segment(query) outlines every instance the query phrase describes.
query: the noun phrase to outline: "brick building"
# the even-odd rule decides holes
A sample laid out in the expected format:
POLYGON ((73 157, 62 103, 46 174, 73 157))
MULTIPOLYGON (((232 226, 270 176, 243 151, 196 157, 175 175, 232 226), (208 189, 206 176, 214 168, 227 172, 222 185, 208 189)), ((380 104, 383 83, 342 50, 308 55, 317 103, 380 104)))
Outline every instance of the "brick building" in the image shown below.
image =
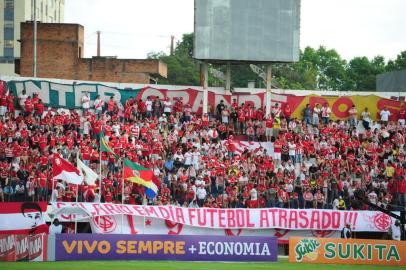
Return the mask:
MULTIPOLYGON (((76 80, 97 81, 131 83, 150 83, 152 78, 167 76, 167 68, 166 64, 158 60, 120 59, 109 57, 103 57, 83 58, 84 46, 84 27, 78 24, 42 23, 37 23, 37 77, 76 80)), ((16 62, 16 72, 22 76, 27 77, 33 76, 32 68, 33 64, 33 22, 23 22, 21 25, 21 56, 20 63, 16 62)))

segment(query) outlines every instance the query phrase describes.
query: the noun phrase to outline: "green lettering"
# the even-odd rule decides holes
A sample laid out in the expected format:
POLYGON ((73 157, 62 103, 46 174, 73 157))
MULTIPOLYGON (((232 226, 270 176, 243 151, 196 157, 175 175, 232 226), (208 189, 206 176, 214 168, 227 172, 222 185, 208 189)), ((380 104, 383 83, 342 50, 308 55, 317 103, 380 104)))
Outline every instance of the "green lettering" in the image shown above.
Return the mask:
POLYGON ((334 259, 336 256, 335 248, 336 248, 335 244, 333 243, 329 243, 325 245, 325 255, 324 253, 325 258, 330 259, 334 259))
POLYGON ((365 257, 363 253, 363 250, 365 246, 364 244, 360 244, 359 246, 356 244, 354 244, 354 253, 353 251, 354 260, 357 260, 359 258, 363 260, 365 259, 365 257))
POLYGON ((351 253, 351 244, 345 244, 346 248, 345 249, 345 255, 344 252, 343 246, 345 245, 343 243, 339 243, 338 246, 338 254, 339 258, 344 259, 348 259, 350 257, 351 253))
POLYGON ((388 251, 386 260, 389 261, 391 260, 391 256, 392 258, 393 256, 396 261, 400 261, 400 257, 396 246, 392 245, 389 247, 389 251, 388 251))
POLYGON ((372 255, 373 257, 372 251, 373 253, 372 249, 372 245, 369 244, 367 247, 367 251, 368 249, 367 254, 367 258, 368 260, 372 260, 372 255))
POLYGON ((377 245, 379 244, 375 245, 375 249, 379 250, 378 251, 378 260, 381 261, 384 259, 383 251, 386 247, 387 246, 383 244, 377 245))

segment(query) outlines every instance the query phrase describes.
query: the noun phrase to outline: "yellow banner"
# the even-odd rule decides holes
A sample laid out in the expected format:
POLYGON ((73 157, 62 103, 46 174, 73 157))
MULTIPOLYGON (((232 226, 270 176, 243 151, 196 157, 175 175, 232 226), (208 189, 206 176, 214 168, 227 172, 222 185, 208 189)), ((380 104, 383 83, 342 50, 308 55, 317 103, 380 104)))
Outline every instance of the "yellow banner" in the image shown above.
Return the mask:
POLYGON ((354 104, 358 112, 358 120, 362 112, 367 107, 373 120, 379 119, 379 113, 385 106, 391 113, 391 120, 397 120, 398 111, 403 107, 403 102, 383 98, 373 95, 364 96, 356 95, 352 96, 334 97, 328 96, 308 95, 310 96, 294 97, 288 97, 288 103, 298 104, 292 108, 292 117, 300 118, 301 120, 303 110, 308 103, 312 109, 319 103, 321 107, 327 102, 332 112, 330 119, 334 120, 341 119, 347 119, 349 116, 349 110, 354 104))

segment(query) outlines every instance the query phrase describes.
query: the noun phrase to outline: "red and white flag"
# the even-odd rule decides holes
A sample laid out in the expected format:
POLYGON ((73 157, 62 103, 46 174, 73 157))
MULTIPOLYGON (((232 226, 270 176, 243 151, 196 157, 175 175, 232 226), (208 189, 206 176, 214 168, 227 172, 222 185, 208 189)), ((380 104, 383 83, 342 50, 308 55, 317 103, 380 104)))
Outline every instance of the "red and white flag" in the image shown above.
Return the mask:
POLYGON ((83 176, 80 170, 74 166, 74 165, 63 159, 63 158, 56 154, 53 159, 52 162, 52 170, 53 178, 57 180, 63 180, 67 182, 68 183, 79 185, 83 182, 83 176))

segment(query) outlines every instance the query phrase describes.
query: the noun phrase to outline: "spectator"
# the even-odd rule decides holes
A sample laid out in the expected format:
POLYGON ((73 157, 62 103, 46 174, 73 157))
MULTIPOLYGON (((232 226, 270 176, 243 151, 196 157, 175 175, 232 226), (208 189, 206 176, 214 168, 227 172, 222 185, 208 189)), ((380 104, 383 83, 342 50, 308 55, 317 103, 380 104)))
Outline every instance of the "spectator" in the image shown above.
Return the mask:
POLYGON ((370 128, 371 116, 369 110, 368 112, 368 108, 365 108, 363 112, 361 113, 362 123, 362 124, 365 129, 369 129, 370 128))
POLYGON ((81 103, 83 111, 86 112, 89 110, 90 106, 90 97, 88 92, 85 92, 81 99, 81 103))
POLYGON ((391 114, 389 110, 385 107, 384 107, 382 111, 380 112, 380 116, 381 124, 385 125, 386 126, 387 126, 389 119, 389 118, 391 114))
POLYGON ((327 102, 326 102, 321 109, 321 113, 323 122, 324 125, 328 124, 328 123, 330 119, 331 111, 330 107, 329 107, 327 102))
POLYGON ((348 112, 349 114, 349 124, 354 127, 358 126, 357 125, 357 118, 358 112, 355 106, 356 105, 352 105, 352 106, 348 112))
POLYGON ((348 222, 342 230, 341 233, 341 238, 346 239, 351 239, 352 237, 352 235, 351 224, 349 223, 348 222))
POLYGON ((318 126, 319 124, 319 117, 321 113, 320 105, 318 104, 317 103, 313 109, 313 115, 312 122, 313 126, 318 126))
POLYGON ((57 218, 55 218, 52 223, 50 227, 49 228, 49 233, 50 235, 61 234, 63 229, 62 225, 57 218))

